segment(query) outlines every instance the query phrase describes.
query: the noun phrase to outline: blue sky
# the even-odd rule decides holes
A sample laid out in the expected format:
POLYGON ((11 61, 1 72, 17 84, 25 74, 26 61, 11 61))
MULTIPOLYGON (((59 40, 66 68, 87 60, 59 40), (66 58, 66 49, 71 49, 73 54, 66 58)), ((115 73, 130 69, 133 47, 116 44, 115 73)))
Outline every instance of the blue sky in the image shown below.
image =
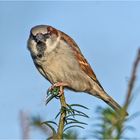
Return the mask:
MULTIPOLYGON (((39 24, 47 24, 55 27, 69 34, 77 43, 80 46, 81 50, 91 65, 102 85, 113 98, 122 105, 126 94, 128 81, 131 71, 133 62, 135 58, 137 50, 140 45, 140 2, 107 2, 102 2, 0 2, 0 43, 1 41, 0 50, 0 103, 0 138, 15 139, 21 139, 21 134, 19 118, 19 111, 22 110, 29 113, 31 115, 42 115, 44 120, 53 119, 59 108, 57 100, 52 101, 47 107, 44 105, 45 101, 46 91, 51 84, 41 76, 35 68, 29 53, 26 47, 27 41, 29 34, 30 28, 39 24)), ((86 113, 94 118, 96 116, 95 112, 96 106, 100 105, 102 106, 106 106, 106 104, 94 97, 81 93, 77 93, 66 91, 65 94, 68 103, 76 103, 83 104, 91 109, 86 113)), ((129 124, 135 126, 136 130, 135 132, 127 132, 127 136, 140 138, 140 130, 139 126, 140 118, 138 118, 129 124)), ((140 96, 138 95, 132 104, 131 108, 129 110, 130 114, 140 110, 139 106, 140 96)), ((45 138, 35 130, 31 134, 31 138, 45 138)), ((136 87, 139 87, 140 80, 138 75, 136 87)), ((91 119, 86 121, 88 121, 90 126, 91 119)), ((83 132, 86 130, 80 130, 83 132)))

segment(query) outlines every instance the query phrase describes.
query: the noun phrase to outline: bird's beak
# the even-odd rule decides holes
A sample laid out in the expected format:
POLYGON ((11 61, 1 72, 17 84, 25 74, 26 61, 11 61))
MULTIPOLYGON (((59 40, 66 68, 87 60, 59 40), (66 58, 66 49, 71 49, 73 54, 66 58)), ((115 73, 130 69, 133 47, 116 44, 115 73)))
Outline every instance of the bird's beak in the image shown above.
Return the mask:
POLYGON ((36 37, 36 41, 37 43, 42 42, 40 43, 45 43, 45 38, 43 34, 37 34, 36 37))

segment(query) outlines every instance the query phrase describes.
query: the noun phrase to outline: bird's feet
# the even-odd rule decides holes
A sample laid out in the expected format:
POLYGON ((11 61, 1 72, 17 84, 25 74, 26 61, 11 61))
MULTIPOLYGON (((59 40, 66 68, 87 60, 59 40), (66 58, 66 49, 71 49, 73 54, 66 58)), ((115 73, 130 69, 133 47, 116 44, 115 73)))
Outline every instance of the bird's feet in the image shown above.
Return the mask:
POLYGON ((57 93, 57 97, 60 97, 64 93, 64 87, 69 85, 67 83, 63 83, 63 82, 58 82, 52 85, 48 90, 48 92, 51 92, 52 93, 56 89, 58 91, 57 93), (58 88, 60 88, 58 89, 58 88), (59 90, 59 91, 58 90, 59 90))

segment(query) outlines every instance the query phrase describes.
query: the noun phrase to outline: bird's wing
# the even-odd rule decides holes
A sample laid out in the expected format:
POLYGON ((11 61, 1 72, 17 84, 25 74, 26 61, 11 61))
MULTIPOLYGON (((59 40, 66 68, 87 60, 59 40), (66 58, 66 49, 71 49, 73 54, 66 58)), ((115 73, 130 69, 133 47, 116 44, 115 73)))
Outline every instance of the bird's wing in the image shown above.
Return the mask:
POLYGON ((72 49, 75 55, 75 57, 76 57, 81 68, 91 79, 98 83, 99 86, 103 89, 103 88, 100 83, 96 77, 96 76, 92 69, 90 65, 84 57, 78 46, 72 38, 66 34, 60 31, 61 33, 61 39, 64 40, 68 45, 69 43, 69 45, 72 49))

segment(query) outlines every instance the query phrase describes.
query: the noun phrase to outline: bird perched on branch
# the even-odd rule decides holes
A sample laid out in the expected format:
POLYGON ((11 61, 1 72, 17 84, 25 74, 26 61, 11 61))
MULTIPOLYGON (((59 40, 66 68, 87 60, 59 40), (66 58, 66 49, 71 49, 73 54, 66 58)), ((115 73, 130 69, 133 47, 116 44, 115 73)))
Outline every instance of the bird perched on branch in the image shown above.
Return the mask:
POLYGON ((109 96, 105 91, 98 80, 95 74, 90 65, 85 58, 80 50, 78 46, 72 38, 63 32, 50 26, 46 25, 40 25, 33 27, 30 32, 30 35, 28 41, 28 48, 31 54, 33 60, 36 67, 39 71, 46 79, 52 83, 52 88, 51 86, 50 90, 54 88, 55 86, 60 88, 59 95, 60 97, 63 93, 64 88, 67 88, 73 90, 77 92, 85 92, 96 97, 97 97, 105 102, 112 107, 115 111, 119 111, 121 109, 120 105, 109 96))

